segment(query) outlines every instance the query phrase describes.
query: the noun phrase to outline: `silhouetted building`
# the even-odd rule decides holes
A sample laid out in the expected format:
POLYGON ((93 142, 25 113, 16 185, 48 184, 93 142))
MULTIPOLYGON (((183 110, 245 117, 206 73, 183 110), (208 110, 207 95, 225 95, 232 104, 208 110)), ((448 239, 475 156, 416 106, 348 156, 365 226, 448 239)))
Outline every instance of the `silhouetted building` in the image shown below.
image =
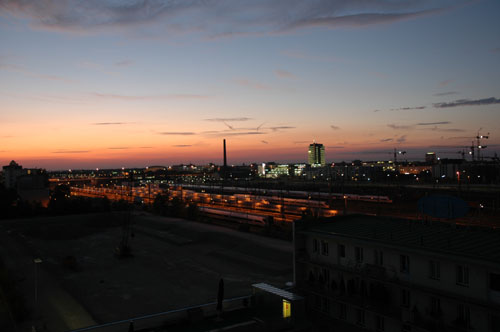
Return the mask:
POLYGON ((317 222, 295 222, 295 277, 298 293, 305 296, 308 313, 321 327, 335 326, 341 332, 346 325, 348 331, 500 331, 500 230, 471 229, 447 223, 406 220, 357 215, 321 219, 317 222))
POLYGON ((10 165, 3 166, 4 184, 6 188, 15 188, 15 187, 17 183, 17 178, 22 175, 26 173, 26 170, 23 170, 22 166, 18 164, 13 160, 8 164, 10 165))
POLYGON ((324 166, 326 165, 325 156, 325 149, 323 145, 324 144, 315 143, 313 143, 309 145, 308 154, 308 164, 314 167, 317 166, 324 166))
POLYGON ((437 161, 436 153, 434 152, 427 152, 425 156, 425 162, 429 164, 435 164, 437 161))

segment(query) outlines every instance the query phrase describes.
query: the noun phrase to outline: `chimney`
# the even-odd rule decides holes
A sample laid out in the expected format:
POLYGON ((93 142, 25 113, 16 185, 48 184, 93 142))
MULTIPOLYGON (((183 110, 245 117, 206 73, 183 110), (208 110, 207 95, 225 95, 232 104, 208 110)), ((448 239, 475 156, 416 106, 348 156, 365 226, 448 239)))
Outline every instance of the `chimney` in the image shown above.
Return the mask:
POLYGON ((223 139, 223 151, 224 165, 224 169, 226 169, 227 165, 226 147, 226 141, 227 140, 223 139))

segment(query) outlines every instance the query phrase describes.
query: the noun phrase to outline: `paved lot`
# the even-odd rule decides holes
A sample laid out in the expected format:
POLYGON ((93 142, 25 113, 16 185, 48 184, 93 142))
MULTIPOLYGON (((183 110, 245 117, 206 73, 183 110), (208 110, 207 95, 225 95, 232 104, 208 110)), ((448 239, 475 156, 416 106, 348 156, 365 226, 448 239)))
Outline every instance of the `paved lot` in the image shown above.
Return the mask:
POLYGON ((291 243, 236 231, 221 227, 178 219, 139 214, 132 215, 134 237, 130 240, 134 257, 122 259, 115 258, 114 251, 122 236, 121 216, 101 214, 102 215, 69 216, 2 222, 0 235, 8 242, 0 241, 0 254, 5 255, 12 250, 19 250, 24 253, 9 257, 11 264, 18 264, 19 271, 26 274, 25 286, 28 297, 33 291, 33 268, 29 261, 31 256, 40 256, 43 260, 40 273, 40 302, 42 314, 47 317, 52 331, 89 325, 92 321, 103 323, 171 309, 215 301, 219 278, 224 278, 226 298, 250 294, 252 283, 265 282, 281 286, 292 279, 292 260, 291 243), (76 272, 63 267, 63 258, 70 255, 76 257, 78 268, 76 272))

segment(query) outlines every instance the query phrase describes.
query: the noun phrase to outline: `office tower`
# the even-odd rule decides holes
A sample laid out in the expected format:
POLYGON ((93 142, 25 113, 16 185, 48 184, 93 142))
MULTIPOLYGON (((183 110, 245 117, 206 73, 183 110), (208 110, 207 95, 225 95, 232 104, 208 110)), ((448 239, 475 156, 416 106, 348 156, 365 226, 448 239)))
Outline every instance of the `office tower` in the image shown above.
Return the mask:
POLYGON ((324 144, 315 143, 313 143, 309 145, 308 156, 308 164, 309 164, 314 167, 323 166, 325 166, 326 162, 325 161, 325 149, 323 145, 324 144))

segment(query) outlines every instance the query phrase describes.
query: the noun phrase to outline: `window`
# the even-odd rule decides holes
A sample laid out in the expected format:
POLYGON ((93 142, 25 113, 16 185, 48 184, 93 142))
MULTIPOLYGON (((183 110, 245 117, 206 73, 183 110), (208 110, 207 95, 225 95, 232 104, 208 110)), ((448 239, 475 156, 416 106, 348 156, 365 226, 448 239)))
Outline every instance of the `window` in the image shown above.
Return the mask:
POLYGON ((400 272, 407 274, 409 274, 410 268, 410 263, 409 256, 405 255, 400 255, 400 272))
POLYGON ((430 310, 431 314, 436 315, 442 314, 441 313, 440 299, 435 297, 431 297, 431 304, 430 302, 431 307, 430 310))
POLYGON ((317 239, 313 239, 313 252, 315 253, 319 251, 319 246, 318 241, 317 239))
POLYGON ((364 310, 360 309, 356 309, 356 323, 361 326, 364 326, 365 324, 365 314, 364 310))
POLYGON ((376 326, 376 330, 377 332, 381 331, 385 331, 385 324, 384 317, 380 316, 377 315, 375 320, 376 326))
POLYGON ((406 289, 402 289, 401 292, 401 306, 404 307, 409 308, 410 306, 410 291, 406 289))
POLYGON ((375 250, 374 253, 375 253, 375 257, 374 261, 376 265, 378 265, 382 266, 383 264, 383 252, 380 250, 375 250))
POLYGON ((440 280, 440 262, 431 260, 430 262, 429 260, 429 278, 437 280, 440 280))
POLYGON ((457 321, 462 324, 463 324, 467 327, 471 326, 470 325, 470 309, 468 306, 461 304, 459 304, 457 308, 458 310, 457 317, 457 321))
POLYGON ((500 292, 500 274, 494 273, 490 273, 490 289, 494 291, 500 292))
POLYGON ((329 314, 330 312, 330 299, 326 298, 327 297, 322 297, 322 308, 321 310, 325 313, 329 314))
POLYGON ((328 242, 324 241, 321 241, 321 245, 322 255, 327 256, 328 256, 329 253, 328 242))
POLYGON ((344 303, 340 303, 339 308, 339 319, 346 320, 347 318, 347 305, 344 303))
POLYGON ((461 265, 457 265, 456 272, 456 281, 457 285, 466 286, 468 287, 469 283, 469 268, 461 265))
POLYGON ((404 332, 411 332, 411 325, 407 324, 403 324, 402 327, 401 331, 404 332))
POLYGON ((355 259, 357 263, 362 263, 363 261, 363 248, 359 247, 355 247, 355 259))
POLYGON ((340 244, 338 246, 338 256, 341 258, 345 258, 346 254, 345 253, 345 246, 340 244))
POLYGON ((323 268, 322 272, 324 281, 325 283, 329 284, 330 280, 330 270, 328 269, 323 268))

